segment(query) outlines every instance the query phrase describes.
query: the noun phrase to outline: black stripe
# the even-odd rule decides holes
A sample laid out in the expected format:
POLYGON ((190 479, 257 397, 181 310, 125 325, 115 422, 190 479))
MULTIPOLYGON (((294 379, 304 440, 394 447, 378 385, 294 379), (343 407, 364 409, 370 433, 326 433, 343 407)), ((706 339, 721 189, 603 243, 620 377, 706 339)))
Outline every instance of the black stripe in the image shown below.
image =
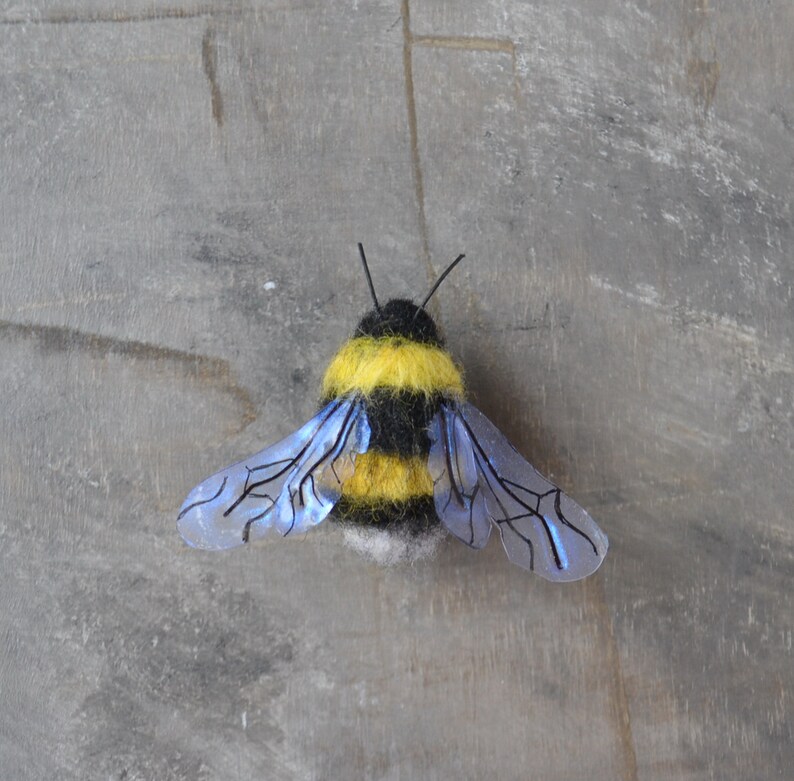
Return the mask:
POLYGON ((354 502, 343 496, 336 505, 331 517, 337 522, 374 527, 393 531, 398 529, 420 534, 434 527, 439 523, 435 510, 433 496, 421 497, 398 503, 383 503, 367 504, 360 501, 354 502))
MULTIPOLYGON (((427 456, 431 447, 427 431, 433 418, 443 402, 449 403, 449 398, 440 393, 428 395, 413 391, 388 388, 378 388, 365 398, 363 402, 371 431, 369 446, 369 450, 383 453, 406 456, 427 456)), ((331 399, 325 399, 320 404, 327 404, 331 399)))

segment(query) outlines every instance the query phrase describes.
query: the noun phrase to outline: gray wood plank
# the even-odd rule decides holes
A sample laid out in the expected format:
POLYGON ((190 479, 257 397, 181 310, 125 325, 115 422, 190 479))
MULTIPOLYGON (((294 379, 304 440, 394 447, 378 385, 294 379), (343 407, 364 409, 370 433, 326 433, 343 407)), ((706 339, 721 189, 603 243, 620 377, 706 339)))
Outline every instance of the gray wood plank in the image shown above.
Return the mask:
POLYGON ((792 762, 794 526, 792 522, 792 242, 794 14, 789 4, 573 2, 181 3, 74 3, 0 3, 0 354, 5 414, 0 417, 0 638, 0 776, 17 779, 643 779, 783 778, 792 762), (555 587, 510 566, 496 541, 479 555, 448 539, 433 560, 384 569, 357 556, 331 523, 306 536, 217 555, 186 549, 174 531, 174 513, 189 487, 212 471, 289 433, 311 414, 324 366, 369 300, 354 248, 364 241, 380 296, 418 295, 459 251, 468 254, 432 304, 476 402, 533 461, 594 513, 610 536, 611 550, 602 571, 583 583, 555 587))

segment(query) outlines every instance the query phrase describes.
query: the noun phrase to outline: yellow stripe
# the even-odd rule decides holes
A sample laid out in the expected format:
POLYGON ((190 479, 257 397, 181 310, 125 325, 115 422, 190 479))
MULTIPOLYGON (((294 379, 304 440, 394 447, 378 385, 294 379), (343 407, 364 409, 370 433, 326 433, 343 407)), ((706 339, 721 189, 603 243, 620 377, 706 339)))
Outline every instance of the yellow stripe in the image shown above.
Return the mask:
POLYGON ((427 456, 416 456, 406 457, 374 451, 370 451, 356 456, 353 476, 342 484, 342 496, 362 504, 398 503, 433 494, 433 483, 427 468, 427 456))
POLYGON ((460 397, 465 393, 461 372, 447 352, 441 348, 397 337, 359 337, 350 340, 343 345, 327 368, 322 385, 323 398, 334 397, 355 391, 368 395, 377 388, 389 388, 419 392, 429 395, 436 393, 460 397))

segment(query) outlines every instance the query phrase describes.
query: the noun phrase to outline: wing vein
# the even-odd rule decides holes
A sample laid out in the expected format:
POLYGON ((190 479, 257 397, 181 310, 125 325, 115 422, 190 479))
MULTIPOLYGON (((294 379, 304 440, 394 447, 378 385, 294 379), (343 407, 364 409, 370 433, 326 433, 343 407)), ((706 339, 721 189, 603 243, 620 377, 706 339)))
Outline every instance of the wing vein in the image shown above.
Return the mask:
POLYGON ((214 496, 211 497, 204 500, 200 500, 192 503, 181 510, 177 518, 178 521, 191 510, 199 506, 212 502, 220 496, 224 489, 229 478, 225 476, 220 486, 214 496))
MULTIPOLYGON (((533 516, 539 519, 546 534, 557 568, 561 570, 563 567, 557 544, 545 518, 539 511, 534 509, 524 502, 507 486, 506 482, 513 482, 505 480, 491 463, 467 421, 460 416, 472 442, 481 456, 485 461, 486 466, 502 489, 518 504, 524 508, 533 516)), ((509 527, 515 531, 512 521, 518 519, 507 514, 501 501, 494 493, 494 497, 505 514, 509 527)), ((539 498, 537 502, 541 501, 539 495, 529 489, 521 486, 525 490, 539 498)), ((522 534, 521 538, 527 540, 522 534)), ((478 462, 482 463, 479 458, 478 462)))

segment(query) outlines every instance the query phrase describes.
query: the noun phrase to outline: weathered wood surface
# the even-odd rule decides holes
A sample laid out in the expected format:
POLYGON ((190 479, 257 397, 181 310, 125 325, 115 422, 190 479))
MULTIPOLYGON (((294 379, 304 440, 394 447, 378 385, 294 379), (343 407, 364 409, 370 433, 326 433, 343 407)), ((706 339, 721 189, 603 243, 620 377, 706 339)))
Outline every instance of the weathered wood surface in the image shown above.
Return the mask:
POLYGON ((9 779, 702 779, 790 777, 792 765, 794 490, 792 471, 794 88, 794 6, 789 2, 564 0, 185 3, 0 2, 0 357, 2 364, 0 776, 9 779), (465 363, 473 396, 518 446, 592 511, 612 539, 602 572, 583 583, 554 587, 509 565, 496 541, 479 555, 450 540, 432 562, 384 570, 357 557, 332 526, 305 538, 213 556, 185 548, 174 531, 175 510, 196 480, 295 428, 313 410, 319 372, 368 302, 354 247, 364 241, 381 295, 418 294, 459 250, 469 255, 434 303, 452 350, 465 363))

